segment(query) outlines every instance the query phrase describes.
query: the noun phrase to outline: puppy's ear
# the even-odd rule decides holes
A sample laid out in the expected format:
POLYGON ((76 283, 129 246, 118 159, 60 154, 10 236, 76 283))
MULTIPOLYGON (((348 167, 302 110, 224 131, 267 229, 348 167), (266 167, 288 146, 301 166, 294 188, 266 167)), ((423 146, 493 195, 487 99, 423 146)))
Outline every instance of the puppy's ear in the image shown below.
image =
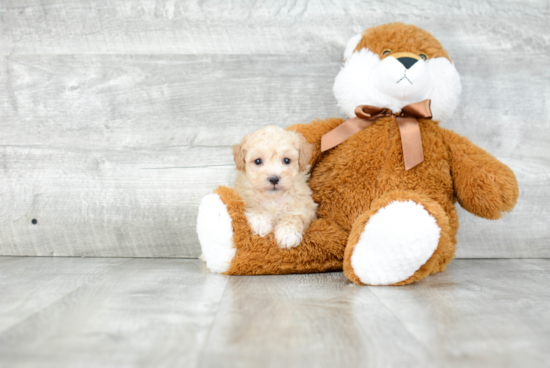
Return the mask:
POLYGON ((303 171, 307 170, 307 167, 312 157, 313 151, 313 145, 307 142, 307 141, 304 137, 304 136, 298 133, 297 135, 298 135, 300 143, 299 152, 299 167, 301 171, 303 171))
POLYGON ((237 170, 244 170, 245 168, 245 162, 246 150, 244 150, 244 145, 246 141, 246 135, 240 143, 232 146, 233 150, 234 159, 236 166, 237 170))

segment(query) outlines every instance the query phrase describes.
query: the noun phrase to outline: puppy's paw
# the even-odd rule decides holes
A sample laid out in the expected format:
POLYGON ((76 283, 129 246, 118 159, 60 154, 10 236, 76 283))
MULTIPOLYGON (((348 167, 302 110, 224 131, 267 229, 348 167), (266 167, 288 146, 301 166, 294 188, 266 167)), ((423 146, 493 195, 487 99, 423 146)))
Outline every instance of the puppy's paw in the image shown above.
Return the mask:
POLYGON ((259 235, 263 237, 267 235, 273 231, 273 223, 271 218, 267 216, 247 213, 248 222, 253 231, 253 235, 259 235))
POLYGON ((277 243, 280 248, 287 249, 293 248, 298 246, 302 240, 303 236, 301 232, 292 227, 288 226, 279 226, 275 231, 275 238, 277 243))

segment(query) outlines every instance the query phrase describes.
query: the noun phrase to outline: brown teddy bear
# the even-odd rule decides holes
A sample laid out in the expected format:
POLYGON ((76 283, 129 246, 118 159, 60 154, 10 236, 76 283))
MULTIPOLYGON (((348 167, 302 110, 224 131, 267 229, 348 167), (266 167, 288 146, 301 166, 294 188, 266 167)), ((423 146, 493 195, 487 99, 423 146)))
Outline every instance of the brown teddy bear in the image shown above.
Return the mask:
POLYGON ((211 271, 233 275, 307 273, 343 270, 348 279, 358 284, 381 285, 399 285, 408 284, 445 269, 454 257, 458 222, 455 201, 471 213, 487 219, 496 219, 513 208, 518 197, 518 187, 514 173, 505 165, 467 139, 440 126, 439 122, 450 117, 457 104, 461 89, 459 76, 449 56, 437 39, 424 30, 411 25, 392 23, 371 28, 349 40, 344 54, 345 62, 335 81, 333 91, 341 109, 350 119, 329 118, 287 128, 303 135, 314 147, 310 184, 314 200, 318 205, 318 219, 313 222, 296 248, 279 249, 272 234, 262 237, 253 235, 245 214, 245 202, 232 188, 222 186, 204 198, 199 209, 197 229, 207 266, 211 271))

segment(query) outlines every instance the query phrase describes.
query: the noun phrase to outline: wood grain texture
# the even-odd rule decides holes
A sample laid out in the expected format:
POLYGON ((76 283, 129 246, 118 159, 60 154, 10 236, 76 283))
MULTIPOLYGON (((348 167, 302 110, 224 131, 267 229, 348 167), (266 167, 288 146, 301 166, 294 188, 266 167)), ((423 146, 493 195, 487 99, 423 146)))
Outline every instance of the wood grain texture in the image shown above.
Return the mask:
POLYGON ((550 343, 550 298, 549 287, 550 275, 547 268, 550 261, 537 259, 546 269, 521 260, 456 260, 448 271, 428 278, 410 288, 372 288, 373 292, 415 338, 425 346, 429 346, 436 360, 444 360, 447 367, 550 367, 550 359, 547 348, 550 343))
POLYGON ((1 270, 1 289, 13 289, 15 284, 22 285, 26 293, 20 293, 18 299, 13 292, 8 303, 2 302, 0 309, 3 316, 18 316, 22 314, 12 306, 19 304, 36 305, 32 313, 0 333, 0 367, 27 367, 31 366, 52 367, 195 367, 198 355, 214 318, 227 281, 225 276, 208 274, 200 261, 175 259, 86 259, 57 257, 58 261, 51 261, 49 257, 26 258, 18 269, 1 270), (83 284, 67 294, 63 285, 72 283, 75 276, 86 280, 83 284), (98 269, 109 268, 106 272, 91 278, 86 268, 93 265, 98 269), (52 303, 43 303, 41 299, 47 296, 52 299, 52 303), (66 293, 62 297, 54 298, 61 293, 66 293))
POLYGON ((180 259, 41 257, 0 257, 0 367, 222 367, 511 367, 550 367, 550 259, 502 260, 455 260, 445 272, 434 275, 415 284, 401 287, 371 287, 354 285, 340 273, 301 275, 233 277, 209 273, 201 261, 180 259))
POLYGON ((42 258, 28 257, 2 257, 0 261, 1 294, 0 303, 0 333, 15 326, 39 311, 52 305, 76 290, 98 280, 106 273, 111 271, 129 260, 121 258, 115 258, 99 260, 95 259, 66 258, 48 257, 42 258))
POLYGON ((229 281, 213 327, 199 362, 199 367, 415 367, 434 367, 429 350, 404 329, 401 323, 381 302, 368 287, 363 288, 352 285, 340 272, 327 274, 231 277, 229 281), (398 355, 387 354, 394 349, 400 350, 398 355))
POLYGON ((229 149, 215 149, 196 147, 173 148, 160 154, 153 150, 136 149, 126 150, 122 149, 98 150, 74 147, 59 148, 10 146, 0 148, 0 157, 14 175, 1 177, 2 188, 13 197, 18 196, 21 200, 8 202, 2 209, 4 219, 1 236, 4 252, 13 255, 102 256, 171 257, 196 257, 198 241, 195 230, 196 214, 201 197, 212 191, 218 182, 231 183, 234 172, 233 166, 222 163, 229 154, 229 149), (212 165, 197 166, 196 156, 208 156, 212 165), (37 220, 37 224, 31 224, 33 219, 37 220))
POLYGON ((310 115, 304 121, 335 113, 335 105, 327 102, 333 98, 321 92, 329 88, 339 63, 333 63, 334 71, 326 72, 326 59, 304 56, 296 69, 296 58, 269 55, 250 61, 246 56, 220 57, 168 56, 91 56, 21 56, 4 58, 6 73, 0 75, 0 81, 12 86, 7 99, 0 101, 0 110, 7 119, 0 121, 4 145, 0 145, 0 157, 6 172, 0 179, 5 206, 0 211, 0 250, 7 255, 73 256, 198 257, 200 248, 195 230, 196 216, 201 198, 221 184, 230 185, 234 179, 234 165, 230 145, 239 142, 243 135, 269 124, 285 126, 301 121, 294 117, 303 105, 310 105, 310 115), (300 102, 304 90, 310 97, 307 103, 300 102), (111 68, 115 70, 107 78, 102 74, 111 68), (243 76, 242 67, 251 70, 243 76), (32 219, 39 221, 37 226, 31 224, 32 219))
POLYGON ((480 53, 516 50, 531 53, 542 53, 550 51, 546 24, 549 11, 544 0, 533 0, 528 3, 512 0, 478 2, 469 0, 449 1, 432 0, 410 3, 395 0, 380 2, 355 0, 343 2, 298 0, 291 2, 279 1, 259 2, 251 0, 213 1, 157 0, 95 0, 83 2, 76 0, 1 0, 3 16, 1 40, 5 46, 0 50, 2 54, 258 54, 332 54, 341 56, 346 40, 354 34, 360 32, 368 25, 399 21, 418 24, 442 38, 447 40, 449 50, 466 49, 480 53))
MULTIPOLYGON (((240 141, 243 135, 268 124, 284 126, 339 114, 331 92, 333 80, 340 67, 340 60, 334 60, 328 55, 200 55, 12 55, 0 58, 0 85, 6 86, 0 101, 2 144, 94 147, 98 150, 112 147, 123 148, 154 148, 161 151, 179 146, 227 147, 240 141)), ((193 164, 200 166, 209 157, 197 157, 193 164)), ((225 162, 233 162, 230 155, 225 162)))
POLYGON ((218 185, 233 182, 231 147, 245 134, 271 123, 280 126, 340 115, 332 94, 332 83, 339 69, 346 40, 368 26, 394 21, 416 24, 433 33, 444 44, 461 74, 463 86, 462 100, 453 118, 441 125, 456 130, 510 166, 519 178, 520 198, 515 211, 496 222, 479 219, 459 209, 458 257, 550 257, 550 206, 550 118, 550 68, 550 33, 547 23, 550 11, 544 0, 532 0, 528 5, 518 0, 482 2, 470 1, 379 2, 235 1, 219 2, 157 1, 0 0, 0 154, 2 158, 0 226, 0 255, 196 257, 201 253, 194 229, 199 199, 218 185), (36 217, 38 226, 29 223, 36 217))
POLYGON ((403 287, 363 287, 350 284, 340 273, 301 276, 233 277, 229 280, 225 294, 200 363, 200 367, 247 367, 270 366, 301 367, 305 366, 326 367, 342 366, 351 367, 418 367, 422 366, 451 367, 550 367, 550 357, 547 347, 550 343, 550 301, 549 272, 550 260, 530 260, 456 260, 445 272, 431 276, 418 283, 403 287))

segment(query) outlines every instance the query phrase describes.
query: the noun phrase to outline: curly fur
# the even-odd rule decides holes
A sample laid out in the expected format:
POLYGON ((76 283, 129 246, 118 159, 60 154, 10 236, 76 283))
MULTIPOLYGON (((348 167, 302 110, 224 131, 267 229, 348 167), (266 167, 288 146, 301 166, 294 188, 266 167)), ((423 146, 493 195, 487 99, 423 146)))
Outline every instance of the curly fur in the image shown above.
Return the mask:
POLYGON ((268 126, 256 132, 246 135, 241 142, 233 147, 234 157, 238 171, 235 183, 235 188, 245 200, 247 217, 254 234, 262 236, 274 232, 278 245, 283 248, 291 248, 299 245, 305 231, 316 217, 317 204, 312 200, 312 192, 307 183, 310 167, 309 162, 312 155, 312 145, 307 142, 303 136, 275 126, 268 126), (271 182, 274 177, 277 181, 271 182))

